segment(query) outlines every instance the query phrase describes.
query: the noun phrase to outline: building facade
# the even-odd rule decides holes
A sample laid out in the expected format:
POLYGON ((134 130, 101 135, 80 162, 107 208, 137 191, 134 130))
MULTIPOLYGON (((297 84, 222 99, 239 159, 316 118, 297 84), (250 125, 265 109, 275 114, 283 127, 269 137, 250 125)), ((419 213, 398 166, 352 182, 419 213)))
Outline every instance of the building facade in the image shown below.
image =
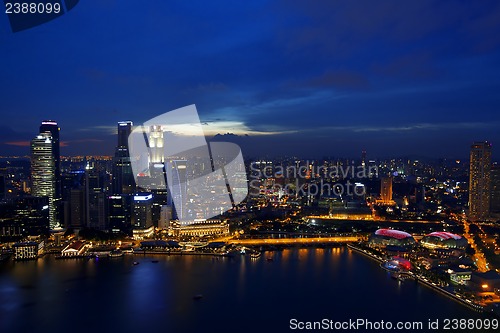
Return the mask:
POLYGON ((470 172, 469 195, 469 219, 472 221, 484 221, 488 219, 490 211, 491 183, 491 166, 492 154, 491 152, 492 144, 486 141, 484 142, 476 142, 471 146, 470 157, 470 172))
POLYGON ((33 196, 48 198, 49 214, 49 221, 50 229, 55 229, 59 227, 59 223, 57 219, 56 208, 56 172, 55 161, 53 151, 53 140, 50 132, 43 132, 36 136, 31 142, 31 169, 32 191, 33 196))

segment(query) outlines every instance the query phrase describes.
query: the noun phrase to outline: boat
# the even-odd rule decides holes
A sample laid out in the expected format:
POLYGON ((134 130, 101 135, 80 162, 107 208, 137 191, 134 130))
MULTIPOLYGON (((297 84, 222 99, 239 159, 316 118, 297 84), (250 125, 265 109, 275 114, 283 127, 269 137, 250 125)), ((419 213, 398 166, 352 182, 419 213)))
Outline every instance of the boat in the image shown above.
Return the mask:
POLYGON ((255 259, 261 257, 261 252, 255 252, 251 253, 250 257, 255 259))
POLYGON ((134 260, 133 265, 138 265, 140 263, 136 261, 135 262, 134 260))
POLYGON ((273 260, 273 258, 272 257, 268 257, 267 260, 267 261, 272 262, 273 260))
POLYGON ((109 253, 109 257, 122 257, 124 255, 123 251, 119 250, 114 250, 109 253))
POLYGON ((194 296, 193 295, 193 300, 200 300, 204 297, 203 296, 202 294, 198 294, 194 296))
POLYGON ((152 260, 152 263, 159 263, 159 261, 157 260, 152 260))

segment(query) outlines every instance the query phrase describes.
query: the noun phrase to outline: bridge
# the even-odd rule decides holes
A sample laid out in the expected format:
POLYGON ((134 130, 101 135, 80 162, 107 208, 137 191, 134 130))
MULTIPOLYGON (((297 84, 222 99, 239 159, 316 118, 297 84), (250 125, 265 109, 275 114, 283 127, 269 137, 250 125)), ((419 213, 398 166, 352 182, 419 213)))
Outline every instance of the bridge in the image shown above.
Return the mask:
POLYGON ((244 245, 249 246, 272 245, 306 245, 334 243, 347 243, 358 242, 364 239, 360 236, 336 236, 332 237, 321 237, 299 238, 272 238, 250 239, 232 239, 227 241, 227 243, 232 244, 244 245))

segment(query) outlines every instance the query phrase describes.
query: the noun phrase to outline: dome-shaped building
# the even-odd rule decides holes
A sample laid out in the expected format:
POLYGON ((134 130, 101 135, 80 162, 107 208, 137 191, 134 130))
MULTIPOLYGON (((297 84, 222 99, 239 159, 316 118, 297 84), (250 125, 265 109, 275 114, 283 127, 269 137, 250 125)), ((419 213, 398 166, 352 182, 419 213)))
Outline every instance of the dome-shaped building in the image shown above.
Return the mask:
POLYGON ((408 248, 412 247, 416 244, 415 240, 411 234, 402 231, 390 229, 379 229, 371 235, 368 241, 368 245, 372 247, 380 247, 384 248, 388 246, 394 246, 404 248, 408 248))
POLYGON ((423 237, 420 241, 420 245, 426 248, 431 249, 465 249, 468 244, 467 240, 463 237, 452 233, 446 232, 433 232, 423 237))

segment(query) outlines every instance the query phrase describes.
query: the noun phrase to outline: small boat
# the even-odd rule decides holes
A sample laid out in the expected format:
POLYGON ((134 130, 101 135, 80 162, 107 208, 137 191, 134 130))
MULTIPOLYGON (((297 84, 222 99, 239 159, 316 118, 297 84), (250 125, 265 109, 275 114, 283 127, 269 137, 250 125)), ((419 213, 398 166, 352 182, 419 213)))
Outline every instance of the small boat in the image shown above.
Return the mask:
POLYGON ((136 261, 135 262, 134 260, 133 265, 138 265, 140 263, 136 261))
POLYGON ((152 263, 159 263, 159 261, 157 260, 152 260, 152 263))
POLYGON ((267 260, 267 261, 272 262, 273 260, 273 258, 272 257, 268 257, 267 260))
POLYGON ((200 300, 204 297, 203 296, 202 294, 198 294, 194 296, 193 295, 193 300, 200 300))
POLYGON ((261 256, 261 252, 255 252, 250 255, 251 257, 251 258, 255 259, 260 257, 261 256))

